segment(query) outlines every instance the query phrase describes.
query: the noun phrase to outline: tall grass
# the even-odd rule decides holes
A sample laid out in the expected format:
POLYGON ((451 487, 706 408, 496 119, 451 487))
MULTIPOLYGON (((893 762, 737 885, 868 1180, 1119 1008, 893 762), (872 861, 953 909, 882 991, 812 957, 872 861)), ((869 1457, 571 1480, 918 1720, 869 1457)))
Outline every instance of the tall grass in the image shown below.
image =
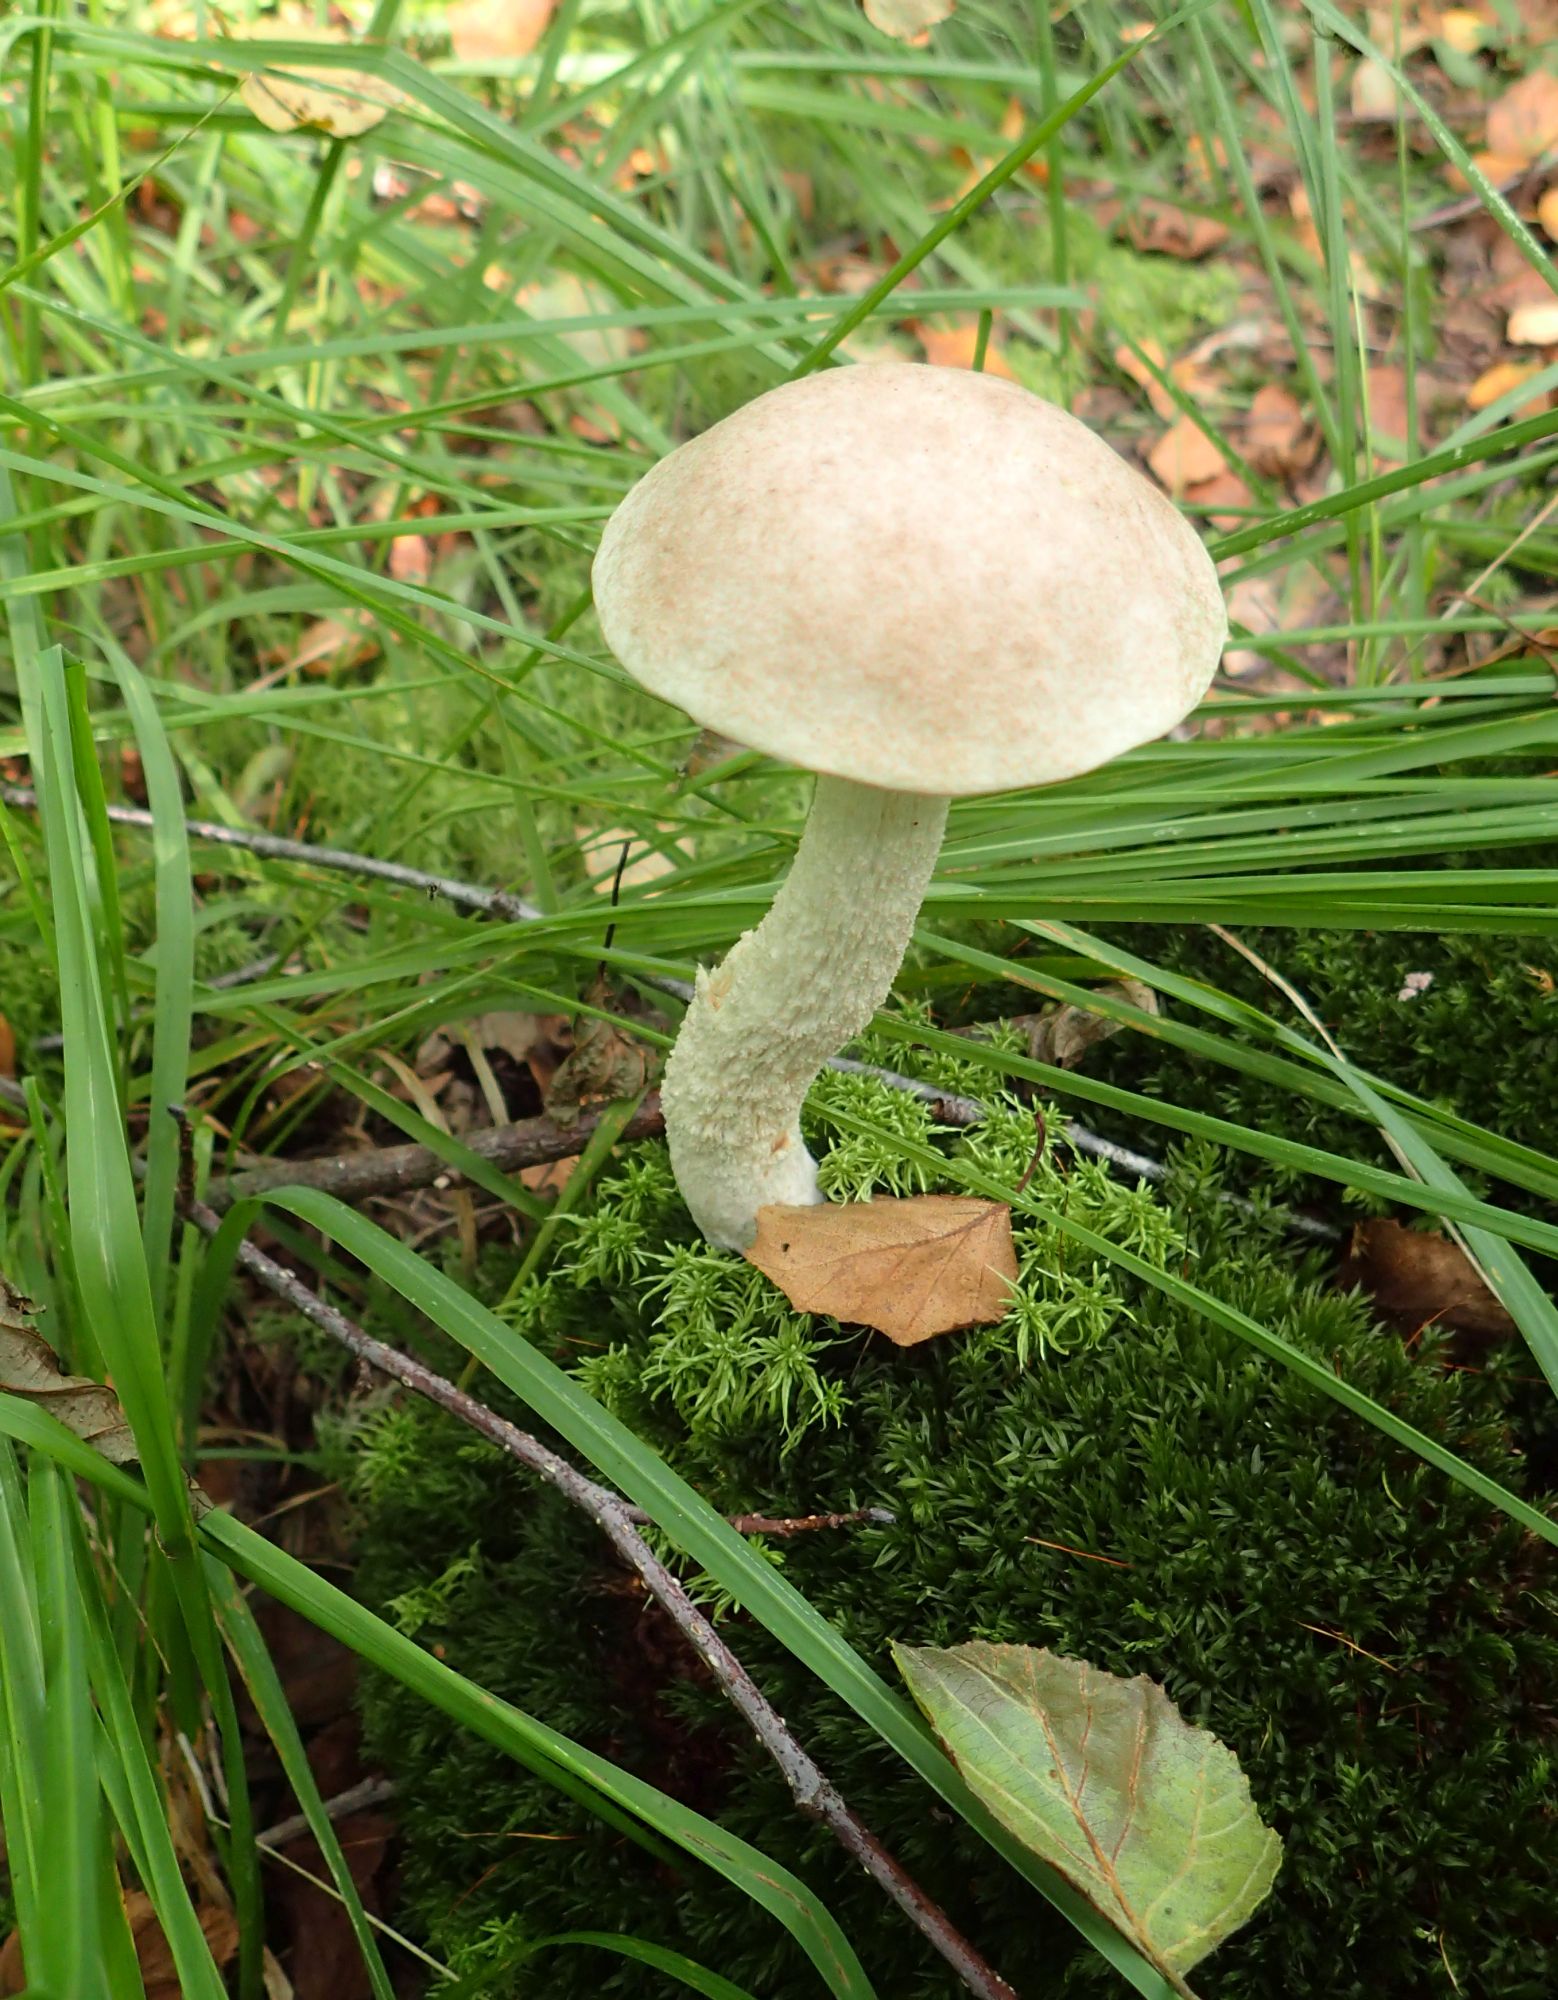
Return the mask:
MULTIPOLYGON (((1558 1389, 1558 1320, 1519 1251, 1558 1251, 1558 1230, 1458 1178, 1551 1196, 1558 1161, 1411 1094, 1293 1023, 1134 958, 1087 927, 1140 921, 1553 936, 1552 675, 1539 656, 1448 679, 1416 674, 1424 639, 1500 627, 1483 611, 1436 616, 1430 581, 1500 557, 1522 527, 1506 496, 1558 460, 1558 413, 1518 420, 1508 398, 1376 474, 1354 253, 1400 292, 1404 353, 1422 352, 1424 255, 1402 195, 1337 134, 1335 94, 1358 27, 1330 5, 1184 8, 1149 43, 1121 46, 1116 9, 1081 5, 1054 30, 1017 6, 966 7, 924 48, 901 48, 829 4, 564 8, 536 56, 490 69, 451 60, 436 10, 383 4, 366 47, 243 46, 197 6, 190 39, 160 39, 141 8, 53 5, 0 22, 13 194, 0 253, 0 758, 24 760, 40 813, 0 812, 14 874, 0 889, 0 997, 24 1030, 64 1032, 2 1129, 0 1261, 71 1368, 111 1378, 137 1438, 139 1476, 115 1468, 30 1404, 1 1395, 0 1534, 0 1812, 29 1980, 62 2000, 141 1991, 117 1879, 125 1856, 158 1913, 186 1993, 223 1990, 172 1847, 155 1742, 181 1731, 227 1801, 215 1845, 241 1928, 240 1990, 262 1990, 262 1886, 230 1675, 237 1668, 314 1829, 378 1994, 390 1981, 241 1587, 271 1593, 646 1845, 696 1854, 792 1931, 833 1993, 871 1991, 850 1946, 811 1891, 721 1829, 468 1682, 235 1518, 192 1502, 203 1367, 220 1340, 237 1213, 212 1247, 178 1221, 176 1106, 204 1107, 207 1154, 285 1147, 324 1092, 344 1093, 532 1220, 540 1205, 386 1085, 386 1062, 435 1026, 502 1006, 571 1007, 604 955, 618 980, 690 970, 755 920, 794 849, 802 794, 755 756, 689 764, 684 723, 628 684, 588 620, 587 563, 600 520, 677 437, 783 377, 902 341, 911 317, 992 314, 1033 385, 1070 397, 1120 342, 1142 343, 1150 264, 1101 244, 1066 181, 1112 181, 1125 201, 1167 190, 1192 136, 1216 170, 1194 198, 1258 259, 1336 473, 1325 495, 1296 510, 1258 482, 1252 518, 1214 543, 1226 577, 1341 580, 1342 619, 1247 639, 1323 689, 1323 720, 1287 696, 1216 693, 1199 730, 1052 791, 958 804, 923 921, 918 974, 1073 998, 1106 967, 1154 984, 1177 1005, 1151 1032, 1388 1133, 1399 1173, 959 1042, 1001 1080, 1025 1080, 1438 1216, 1461 1232, 1558 1389), (184 816, 326 833, 334 844, 525 888, 538 917, 485 924, 381 886, 190 844, 184 816), (364 71, 402 93, 386 122, 349 143, 261 130, 234 88, 253 63, 364 71), (1261 203, 1243 141, 1264 101, 1308 192, 1319 257, 1261 203), (609 949, 587 853, 626 836, 669 868, 621 900, 609 949), (116 834, 104 806, 125 785, 143 787, 152 834, 116 834), (840 239, 870 267, 857 295, 822 286, 840 239), (1355 670, 1338 688, 1306 663, 1342 642, 1355 670), (1318 369, 1307 327, 1319 301, 1333 362, 1318 369), (277 969, 232 986, 216 977, 265 958, 277 969), (1016 969, 1004 943, 1046 945, 1016 969)), ((673 1545, 770 1629, 1148 1996, 1164 1982, 988 1819, 897 1694, 665 1464, 424 1256, 322 1196, 275 1203, 444 1330, 643 1507, 673 1545)), ((1089 1237, 1087 1249, 1164 1284, 1546 1538, 1553 1522, 1229 1308, 1089 1237)), ((1410 110, 1527 257, 1530 235, 1409 84, 1410 110)), ((1521 565, 1558 571, 1558 538, 1529 536, 1521 565)), ((891 1032, 935 1052, 938 1030, 894 1015, 891 1032)), ((1226 414, 1188 404, 1227 443, 1226 414)))

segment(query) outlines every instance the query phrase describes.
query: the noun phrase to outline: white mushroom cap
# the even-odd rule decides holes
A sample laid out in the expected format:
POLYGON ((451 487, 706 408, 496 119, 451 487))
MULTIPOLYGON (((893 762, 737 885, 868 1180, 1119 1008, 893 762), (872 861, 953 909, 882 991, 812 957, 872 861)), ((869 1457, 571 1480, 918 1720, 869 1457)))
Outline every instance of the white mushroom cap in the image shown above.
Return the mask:
POLYGON ((594 567, 595 601, 610 648, 638 681, 709 728, 805 768, 889 789, 966 796, 1065 779, 1162 735, 1197 705, 1216 669, 1228 628, 1215 568, 1198 536, 1162 493, 1074 417, 1007 380, 967 371, 908 364, 868 364, 819 372, 766 393, 669 455, 638 483, 608 522, 594 567))

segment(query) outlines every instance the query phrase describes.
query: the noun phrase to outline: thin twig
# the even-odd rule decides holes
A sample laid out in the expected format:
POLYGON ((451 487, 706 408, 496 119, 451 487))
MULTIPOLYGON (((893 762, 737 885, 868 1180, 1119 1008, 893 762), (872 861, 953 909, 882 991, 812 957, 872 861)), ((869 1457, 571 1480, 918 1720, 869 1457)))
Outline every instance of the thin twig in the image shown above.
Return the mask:
MULTIPOLYGON (((375 1339, 246 1239, 239 1246, 236 1259, 249 1274, 365 1363, 445 1409, 542 1478, 594 1521, 679 1629, 778 1766, 799 1808, 825 1825, 903 1911, 973 1993, 987 2000, 1018 2000, 1013 1990, 983 1959, 942 1910, 867 1829, 792 1734, 735 1655, 640 1533, 632 1509, 615 1493, 585 1476, 565 1459, 414 1358, 375 1339)), ((220 1217, 211 1206, 184 1196, 179 1205, 187 1218, 208 1235, 220 1228, 220 1217)))
MULTIPOLYGON (((303 1160, 273 1159, 214 1180, 209 1192, 212 1205, 220 1210, 241 1199, 283 1187, 319 1188, 350 1204, 380 1195, 403 1194, 438 1183, 461 1186, 465 1177, 432 1147, 410 1143, 303 1160)), ((574 1122, 563 1126, 550 1117, 541 1116, 462 1135, 464 1147, 504 1173, 579 1155, 604 1114, 586 1111, 574 1122)), ((651 1091, 618 1135, 625 1141, 659 1134, 665 1128, 658 1093, 651 1091)))

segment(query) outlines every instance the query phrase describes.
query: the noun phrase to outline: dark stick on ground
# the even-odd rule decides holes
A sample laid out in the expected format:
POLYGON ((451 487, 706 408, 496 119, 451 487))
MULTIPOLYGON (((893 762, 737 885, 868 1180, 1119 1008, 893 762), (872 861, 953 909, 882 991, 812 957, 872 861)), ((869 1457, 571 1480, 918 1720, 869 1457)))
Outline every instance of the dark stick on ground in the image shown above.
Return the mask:
MULTIPOLYGON (((638 1531, 639 1512, 541 1443, 414 1358, 379 1342, 246 1239, 238 1246, 238 1263, 255 1279, 368 1365, 445 1409, 549 1483, 595 1522, 678 1628, 779 1767, 799 1809, 825 1824, 957 1973, 967 1989, 985 2000, 1017 2000, 1017 1996, 860 1820, 797 1741, 741 1663, 638 1531)), ((221 1224, 217 1210, 183 1194, 181 1212, 206 1234, 213 1234, 221 1224)), ((804 1517, 804 1526, 837 1525, 846 1517, 804 1517)), ((792 1520, 782 1524, 788 1532, 803 1524, 792 1520)))

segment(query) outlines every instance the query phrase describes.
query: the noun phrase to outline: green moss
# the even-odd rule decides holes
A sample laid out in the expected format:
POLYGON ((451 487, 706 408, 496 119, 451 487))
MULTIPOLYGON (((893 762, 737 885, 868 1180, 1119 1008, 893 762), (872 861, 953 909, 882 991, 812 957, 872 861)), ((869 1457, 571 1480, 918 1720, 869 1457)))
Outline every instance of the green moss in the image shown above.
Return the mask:
MULTIPOLYGON (((1273 1899, 1208 1968, 1204 1991, 1231 2000, 1310 1992, 1405 1999, 1463 1991, 1533 2000, 1550 1990, 1558 1825, 1547 1804, 1558 1638, 1547 1549, 1333 1404, 1156 1291, 1085 1257, 1044 1227, 1019 1228, 1024 1297, 1002 1325, 905 1350, 792 1312, 739 1261, 690 1246, 661 1151, 639 1150, 521 1315, 531 1337, 582 1363, 586 1379, 722 1508, 796 1513, 868 1505, 892 1509, 892 1523, 767 1543, 764 1551, 885 1672, 889 1641, 1009 1640, 1051 1645, 1118 1672, 1147 1671, 1236 1750, 1288 1851, 1273 1899)), ((399 1406, 377 1419, 357 1460, 363 1590, 464 1671, 720 1818, 816 1883, 891 2000, 953 2000, 959 1984, 830 1841, 796 1815, 779 1780, 590 1525, 433 1411, 399 1406)), ((816 1980, 774 1928, 706 1873, 654 1864, 396 1690, 374 1682, 365 1696, 370 1747, 401 1779, 408 1919, 468 1976, 468 1993, 561 1999, 643 1992, 643 1975, 588 1953, 548 1953, 521 1972, 503 1966, 518 1937, 589 1924, 671 1942, 772 2000, 810 2000, 816 1980)), ((1264 1223, 1221 1202, 1216 1162, 1188 1152, 1161 1196, 1044 1162, 1040 1197, 1254 1316, 1506 1483, 1522 1481, 1489 1383, 1442 1370, 1431 1334, 1411 1354, 1264 1223)), ((734 1614, 725 1628, 758 1679, 856 1807, 1022 1991, 1084 1996, 1121 1990, 1095 1959, 765 1634, 734 1614)), ((1034 1128, 1016 1106, 967 1142, 987 1165, 1020 1171, 1034 1128)), ((874 1112, 880 1090, 850 1081, 837 1089, 874 1112)))

